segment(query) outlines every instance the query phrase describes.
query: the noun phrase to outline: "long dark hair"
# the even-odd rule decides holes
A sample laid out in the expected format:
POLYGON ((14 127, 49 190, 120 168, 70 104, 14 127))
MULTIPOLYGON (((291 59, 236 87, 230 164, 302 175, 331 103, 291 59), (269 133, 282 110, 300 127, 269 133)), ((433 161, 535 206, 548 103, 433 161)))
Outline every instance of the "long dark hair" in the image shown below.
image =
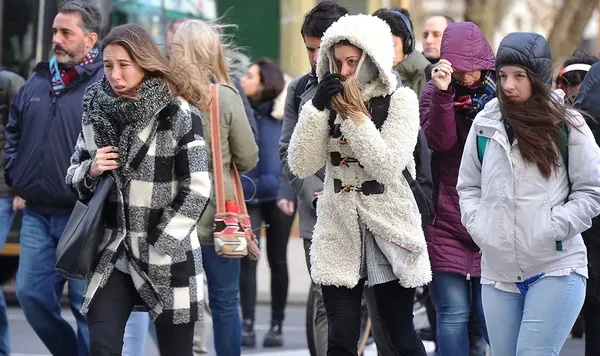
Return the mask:
POLYGON ((553 96, 552 89, 547 85, 541 82, 527 70, 527 74, 532 86, 532 95, 527 101, 520 103, 509 100, 502 89, 498 90, 498 96, 503 117, 513 129, 524 161, 536 165, 544 178, 548 179, 553 171, 561 167, 561 147, 567 144, 564 138, 562 125, 567 125, 577 129, 576 110, 568 109, 566 105, 553 96))
POLYGON ((263 85, 263 91, 261 97, 261 101, 272 101, 276 99, 283 90, 285 85, 285 81, 283 73, 276 63, 267 57, 260 57, 255 63, 259 69, 260 81, 263 85))

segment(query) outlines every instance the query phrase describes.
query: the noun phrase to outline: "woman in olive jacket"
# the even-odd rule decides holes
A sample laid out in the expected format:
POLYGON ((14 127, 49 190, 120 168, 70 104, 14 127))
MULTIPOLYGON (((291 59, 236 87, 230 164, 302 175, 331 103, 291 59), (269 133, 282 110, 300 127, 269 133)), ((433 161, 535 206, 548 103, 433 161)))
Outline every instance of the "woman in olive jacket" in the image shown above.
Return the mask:
MULTIPOLYGON (((185 67, 206 66, 211 73, 214 85, 219 85, 219 106, 222 159, 225 189, 225 199, 235 200, 231 171, 231 162, 235 164, 240 174, 255 167, 258 159, 258 149, 240 96, 236 89, 232 86, 225 59, 221 27, 198 20, 189 20, 180 25, 171 48, 171 59, 178 65, 185 67)), ((212 198, 198 224, 198 234, 202 247, 204 267, 206 273, 209 298, 212 313, 215 350, 217 355, 237 356, 241 354, 241 319, 239 311, 239 291, 240 259, 224 258, 217 255, 213 240, 213 223, 216 210, 216 201, 212 198)), ((206 147, 210 161, 209 169, 212 174, 212 139, 209 123, 210 111, 206 110, 202 113, 206 147)), ((200 342, 203 325, 196 325, 196 336, 195 343, 200 342)), ((195 80, 199 82, 206 79, 199 75, 195 80)))

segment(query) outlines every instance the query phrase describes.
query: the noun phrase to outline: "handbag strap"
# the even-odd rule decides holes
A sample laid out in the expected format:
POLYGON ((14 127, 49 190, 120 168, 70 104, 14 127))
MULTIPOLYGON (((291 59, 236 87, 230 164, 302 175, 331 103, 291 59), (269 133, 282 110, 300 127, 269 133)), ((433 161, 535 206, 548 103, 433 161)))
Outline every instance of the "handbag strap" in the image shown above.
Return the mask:
MULTIPOLYGON (((220 119, 219 110, 218 84, 211 84, 211 91, 210 119, 211 135, 211 144, 213 163, 213 171, 215 188, 216 210, 217 213, 226 213, 224 176, 221 147, 220 119)), ((247 214, 247 210, 239 173, 233 161, 231 165, 232 176, 235 194, 235 198, 240 214, 247 214)))

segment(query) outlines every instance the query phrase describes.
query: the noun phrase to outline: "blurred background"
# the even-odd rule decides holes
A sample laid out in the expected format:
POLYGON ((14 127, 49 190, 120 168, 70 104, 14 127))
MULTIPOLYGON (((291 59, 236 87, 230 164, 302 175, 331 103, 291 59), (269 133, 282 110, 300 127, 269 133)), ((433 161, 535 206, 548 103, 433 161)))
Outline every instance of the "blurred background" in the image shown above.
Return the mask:
MULTIPOLYGON (((224 22, 237 25, 237 29, 230 29, 233 40, 246 56, 251 59, 266 56, 277 60, 286 73, 292 76, 304 74, 309 68, 300 32, 300 28, 304 14, 319 2, 318 0, 90 0, 100 4, 105 16, 105 31, 117 25, 133 21, 143 26, 152 33, 158 43, 165 43, 165 29, 171 21, 180 18, 197 18, 212 20, 219 18, 224 22)), ((438 14, 447 15, 458 21, 467 20, 477 23, 495 47, 508 32, 529 31, 541 33, 548 38, 557 64, 572 54, 577 47, 593 54, 599 55, 600 43, 598 34, 600 19, 597 14, 600 0, 339 0, 353 13, 371 13, 382 7, 395 7, 409 9, 417 40, 417 49, 421 49, 422 25, 429 16, 438 14)), ((27 77, 37 62, 49 58, 51 46, 51 25, 60 0, 0 0, 1 33, 0 64, 27 77)))

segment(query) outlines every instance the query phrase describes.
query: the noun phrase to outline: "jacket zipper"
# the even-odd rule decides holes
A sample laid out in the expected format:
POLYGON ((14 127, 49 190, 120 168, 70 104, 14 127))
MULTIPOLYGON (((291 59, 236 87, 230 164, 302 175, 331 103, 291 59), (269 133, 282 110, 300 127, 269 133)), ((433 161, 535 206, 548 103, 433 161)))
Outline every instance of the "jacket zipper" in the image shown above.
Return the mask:
MULTIPOLYGON (((49 118, 44 133, 44 137, 39 158, 38 167, 44 162, 46 147, 49 141, 47 137, 51 125, 53 124, 52 119, 55 118, 57 104, 56 104, 58 97, 62 95, 76 86, 81 81, 81 76, 78 80, 72 83, 67 87, 66 87, 58 94, 55 93, 52 87, 52 82, 50 79, 49 85, 50 93, 52 97, 52 106, 50 112, 49 118)), ((37 185, 42 179, 44 175, 38 175, 36 182, 37 185)))
POLYGON ((512 180, 513 188, 513 192, 512 190, 513 196, 513 229, 512 233, 513 241, 512 240, 513 245, 513 249, 515 256, 515 261, 520 271, 521 267, 519 266, 516 245, 516 228, 517 224, 516 217, 517 216, 516 211, 516 203, 515 196, 516 186, 514 170, 515 170, 513 145, 511 143, 510 148, 510 158, 511 170, 513 178, 512 180))

